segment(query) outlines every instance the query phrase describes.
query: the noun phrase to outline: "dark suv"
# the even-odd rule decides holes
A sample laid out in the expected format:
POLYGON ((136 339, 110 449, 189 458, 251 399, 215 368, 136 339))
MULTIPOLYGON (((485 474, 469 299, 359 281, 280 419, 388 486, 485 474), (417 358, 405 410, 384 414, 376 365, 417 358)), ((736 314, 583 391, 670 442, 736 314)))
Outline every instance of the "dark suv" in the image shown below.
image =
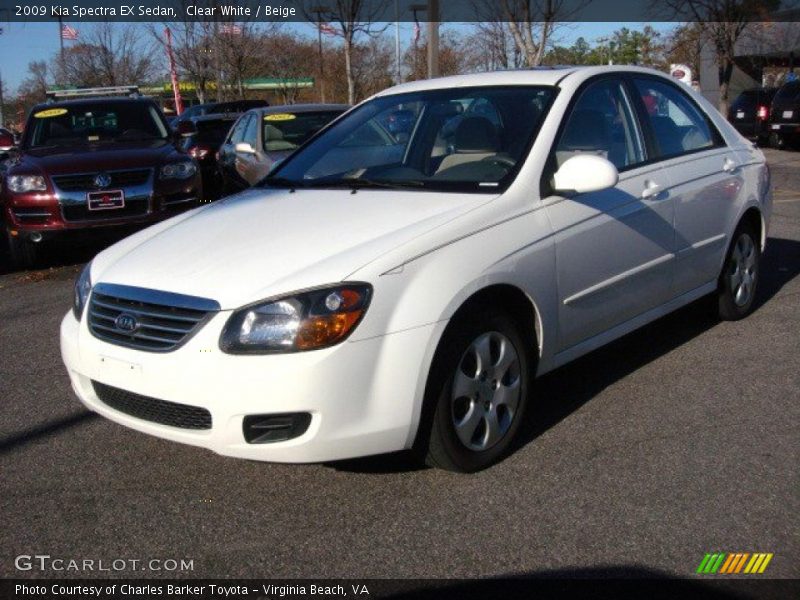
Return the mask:
POLYGON ((781 86, 775 95, 772 103, 770 119, 770 146, 777 148, 783 148, 788 144, 796 145, 800 137, 800 79, 788 82, 781 86))
POLYGON ((734 101, 731 105, 728 112, 728 120, 743 136, 756 141, 761 145, 765 144, 769 136, 769 117, 771 104, 777 90, 776 88, 752 88, 743 91, 734 101))
POLYGON ((240 115, 236 113, 227 113, 225 114, 208 114, 188 119, 194 124, 196 132, 184 138, 182 148, 197 161, 202 175, 203 189, 206 201, 218 198, 222 190, 221 179, 217 165, 217 153, 232 126, 240 115))
MULTIPOLYGON (((139 97, 97 97, 40 104, 32 109, 20 144, 0 171, 0 213, 12 260, 18 266, 28 266, 34 262, 38 246, 55 237, 125 231, 164 219, 199 203, 202 196, 202 185, 197 163, 179 147, 181 135, 171 130, 157 104, 150 99, 139 97)), ((181 127, 182 134, 192 134, 193 126, 189 122, 181 127)))

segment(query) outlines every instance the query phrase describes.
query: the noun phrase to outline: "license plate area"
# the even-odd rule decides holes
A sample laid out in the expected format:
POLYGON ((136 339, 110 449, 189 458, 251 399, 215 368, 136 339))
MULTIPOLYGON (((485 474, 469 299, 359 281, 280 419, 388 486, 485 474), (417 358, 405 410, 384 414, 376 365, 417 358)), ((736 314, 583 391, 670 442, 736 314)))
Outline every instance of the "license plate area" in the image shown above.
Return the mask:
POLYGON ((793 111, 789 110, 791 111, 783 111, 782 116, 783 118, 790 119, 793 117, 793 111))
POLYGON ((742 111, 738 111, 736 114, 736 118, 738 119, 742 119, 745 117, 745 113, 742 111))
POLYGON ((90 211, 110 210, 122 208, 125 206, 124 190, 104 190, 104 191, 87 192, 87 206, 90 211))

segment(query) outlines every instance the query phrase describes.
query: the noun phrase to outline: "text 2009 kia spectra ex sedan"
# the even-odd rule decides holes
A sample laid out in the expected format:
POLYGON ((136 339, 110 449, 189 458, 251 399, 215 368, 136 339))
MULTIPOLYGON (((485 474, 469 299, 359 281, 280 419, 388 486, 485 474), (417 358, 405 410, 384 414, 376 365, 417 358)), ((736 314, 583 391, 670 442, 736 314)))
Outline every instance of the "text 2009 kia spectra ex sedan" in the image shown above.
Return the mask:
POLYGON ((459 471, 479 470, 501 457, 519 428, 534 378, 704 295, 715 294, 722 319, 739 319, 751 312, 771 207, 769 172, 762 153, 741 137, 709 103, 684 85, 654 71, 630 66, 546 69, 462 76, 403 84, 372 97, 330 124, 255 188, 143 230, 99 254, 75 282, 74 306, 60 327, 62 352, 75 392, 90 409, 139 431, 242 458, 291 462, 323 461, 414 448, 432 465, 459 471), (390 127, 397 113, 408 127, 390 127))

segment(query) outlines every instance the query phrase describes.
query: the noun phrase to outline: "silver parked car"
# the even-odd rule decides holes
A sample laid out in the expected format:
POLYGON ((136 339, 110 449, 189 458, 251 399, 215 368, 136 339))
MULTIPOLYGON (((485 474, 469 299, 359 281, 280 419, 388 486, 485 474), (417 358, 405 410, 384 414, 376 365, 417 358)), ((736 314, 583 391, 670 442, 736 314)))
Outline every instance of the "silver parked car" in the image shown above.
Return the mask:
POLYGON ((277 162, 285 158, 312 136, 334 119, 349 109, 349 105, 333 104, 303 104, 299 105, 277 106, 253 109, 243 114, 233 126, 219 152, 218 166, 222 179, 224 193, 231 193, 250 187, 265 177, 277 162))

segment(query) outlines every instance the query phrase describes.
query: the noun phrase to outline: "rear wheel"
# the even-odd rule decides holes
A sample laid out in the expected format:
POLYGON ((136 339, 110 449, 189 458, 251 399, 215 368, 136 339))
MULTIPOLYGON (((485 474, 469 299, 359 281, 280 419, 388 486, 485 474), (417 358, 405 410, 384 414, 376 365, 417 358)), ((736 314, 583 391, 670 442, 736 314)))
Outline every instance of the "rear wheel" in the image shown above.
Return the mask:
POLYGON ((760 248, 757 235, 752 226, 743 223, 739 226, 734 234, 718 284, 718 308, 720 318, 724 320, 737 320, 743 318, 752 312, 759 275, 760 267, 760 248))
POLYGON ((772 132, 769 136, 769 143, 770 147, 777 149, 785 149, 786 143, 785 138, 776 132, 772 132))
POLYGON ((18 233, 15 236, 7 226, 5 229, 5 235, 12 266, 19 269, 29 268, 35 265, 37 254, 37 248, 34 243, 26 239, 18 233))
POLYGON ((528 348, 516 322, 504 313, 490 309, 469 319, 461 319, 443 338, 429 377, 425 400, 429 421, 419 430, 423 437, 425 460, 428 465, 457 472, 472 472, 488 467, 504 455, 518 430, 527 402, 531 362, 528 348))

